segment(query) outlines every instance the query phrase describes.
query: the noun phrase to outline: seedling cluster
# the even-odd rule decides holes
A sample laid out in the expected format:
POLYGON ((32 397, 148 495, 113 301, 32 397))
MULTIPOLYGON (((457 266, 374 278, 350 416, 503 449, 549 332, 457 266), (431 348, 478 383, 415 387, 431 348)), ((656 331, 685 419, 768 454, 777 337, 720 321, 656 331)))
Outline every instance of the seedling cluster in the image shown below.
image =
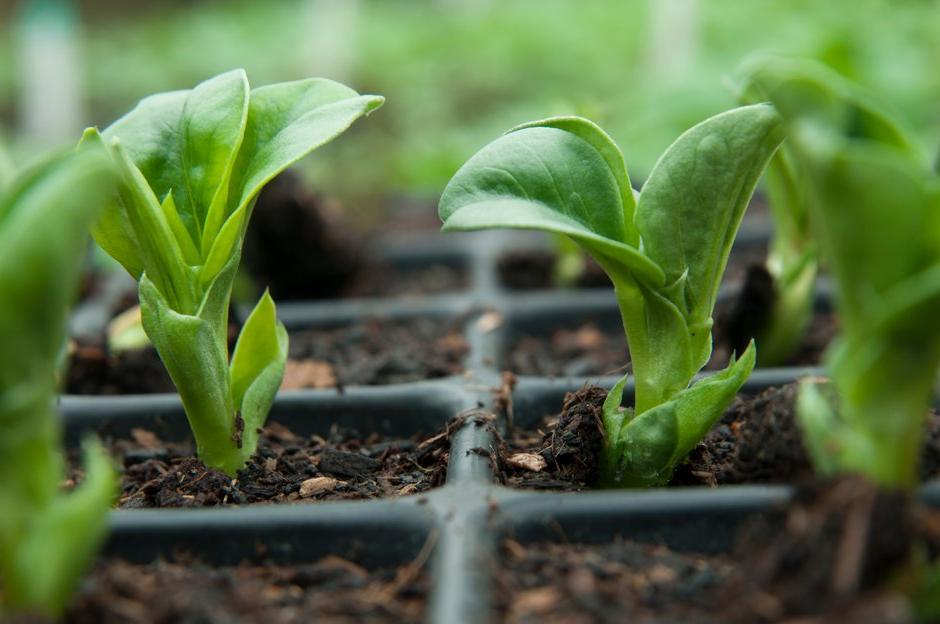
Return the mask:
MULTIPOLYGON (((664 152, 639 191, 633 188, 619 147, 599 126, 581 117, 555 117, 516 126, 471 157, 443 190, 438 211, 446 231, 510 228, 546 231, 555 237, 569 266, 557 277, 569 282, 585 252, 605 270, 612 283, 630 353, 629 372, 613 384, 603 405, 599 487, 639 488, 665 485, 735 398, 757 364, 782 362, 794 351, 810 320, 818 275, 827 269, 832 277, 841 333, 824 358, 830 381, 804 380, 797 405, 803 440, 820 475, 859 473, 882 487, 912 490, 940 357, 940 335, 935 312, 940 304, 940 177, 888 114, 858 88, 830 71, 802 62, 774 59, 748 66, 739 96, 743 105, 707 119, 685 132, 664 152), (763 176, 777 227, 766 268, 773 281, 774 305, 751 343, 715 373, 698 376, 713 357, 713 325, 719 289, 746 208, 763 176)), ((66 338, 64 327, 88 234, 139 283, 140 325, 175 383, 203 464, 234 477, 252 456, 284 373, 289 337, 267 292, 254 307, 229 353, 229 310, 244 237, 259 191, 279 173, 380 106, 384 98, 359 94, 336 82, 315 79, 251 88, 241 70, 220 75, 190 89, 151 96, 105 130, 87 129, 77 149, 19 170, 0 159, 0 300, 16 303, 0 307, 0 570, 0 606, 57 616, 102 542, 116 487, 111 461, 97 441, 86 441, 83 477, 71 493, 59 492, 66 470, 54 404, 66 338)), ((132 330, 113 339, 141 343, 132 330)))

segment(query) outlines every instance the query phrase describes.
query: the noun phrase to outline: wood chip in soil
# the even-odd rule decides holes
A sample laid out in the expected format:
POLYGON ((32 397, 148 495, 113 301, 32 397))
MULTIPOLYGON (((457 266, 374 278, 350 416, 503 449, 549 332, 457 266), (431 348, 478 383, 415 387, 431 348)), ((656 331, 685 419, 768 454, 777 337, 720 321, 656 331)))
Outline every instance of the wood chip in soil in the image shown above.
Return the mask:
MULTIPOLYGON (((402 496, 421 493, 443 484, 446 473, 451 435, 455 424, 431 435, 408 438, 387 438, 374 434, 364 436, 353 430, 335 426, 327 437, 297 435, 278 423, 269 423, 263 431, 257 453, 234 479, 218 471, 209 469, 193 455, 192 443, 165 442, 151 431, 134 429, 132 439, 111 440, 111 451, 124 465, 119 506, 125 508, 170 507, 194 507, 267 503, 299 503, 323 500, 363 499, 402 496)), ((72 480, 80 480, 78 455, 74 452, 72 480)))
MULTIPOLYGON (((421 317, 400 321, 369 319, 346 326, 295 331, 290 334, 289 358, 284 389, 325 388, 364 385, 383 385, 433 379, 460 374, 463 370, 462 361, 470 348, 463 334, 463 320, 443 320, 421 317)), ((176 390, 153 347, 114 354, 109 352, 100 341, 75 345, 70 361, 66 384, 68 394, 97 395, 172 393, 176 390)))
MULTIPOLYGON (((755 396, 738 396, 703 441, 693 449, 686 461, 678 467, 670 484, 674 486, 708 486, 755 483, 796 483, 813 478, 812 466, 803 445, 795 413, 795 401, 798 383, 768 389, 755 396)), ((597 386, 586 386, 577 392, 565 394, 562 413, 544 415, 536 427, 514 427, 504 439, 495 431, 499 441, 492 457, 498 477, 506 485, 522 488, 578 491, 591 488, 597 479, 601 410, 607 391, 597 386), (546 466, 536 471, 512 457, 529 455, 541 457, 546 466)), ((925 481, 940 476, 940 416, 932 409, 928 414, 927 433, 920 469, 920 478, 925 481)))
POLYGON ((409 564, 400 568, 369 570, 353 562, 332 555, 313 563, 293 565, 249 565, 215 567, 197 562, 172 563, 166 562, 139 565, 116 559, 101 561, 83 582, 64 619, 68 624, 140 624, 182 622, 214 624, 326 622, 340 624, 359 622, 382 623, 421 622, 430 585, 428 575, 422 569, 412 569, 409 564))

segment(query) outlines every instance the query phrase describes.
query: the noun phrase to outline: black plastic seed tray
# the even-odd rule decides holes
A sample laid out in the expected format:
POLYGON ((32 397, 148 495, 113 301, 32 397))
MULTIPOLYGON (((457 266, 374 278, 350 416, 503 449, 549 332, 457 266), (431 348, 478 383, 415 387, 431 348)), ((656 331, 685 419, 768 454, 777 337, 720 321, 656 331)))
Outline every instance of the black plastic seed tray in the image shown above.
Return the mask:
MULTIPOLYGON (((311 560, 329 553, 351 558, 366 565, 400 564, 413 559, 422 548, 434 545, 428 568, 433 582, 424 620, 449 624, 493 621, 491 586, 501 538, 511 535, 521 541, 564 539, 601 542, 620 536, 715 552, 728 548, 737 521, 788 499, 790 489, 780 486, 738 486, 713 489, 560 493, 514 490, 497 485, 487 452, 496 442, 479 418, 469 417, 453 438, 445 485, 420 495, 381 500, 194 510, 115 511, 112 515, 112 534, 106 552, 142 562, 183 550, 221 564, 260 557, 284 562, 311 560)), ((499 387, 507 342, 518 328, 553 319, 568 320, 596 312, 617 312, 612 293, 606 290, 513 292, 500 288, 495 271, 500 254, 539 242, 525 233, 499 232, 433 237, 421 245, 405 237, 384 249, 392 257, 432 259, 440 254, 469 273, 469 289, 455 294, 385 301, 369 300, 279 304, 279 312, 289 329, 357 322, 370 317, 431 316, 463 320, 469 348, 462 375, 407 384, 281 393, 269 417, 302 435, 326 432, 334 423, 399 436, 436 432, 457 414, 492 416, 495 389, 499 387)), ((150 428, 169 440, 187 436, 185 417, 176 395, 114 397, 62 397, 61 404, 70 445, 88 431, 120 435, 136 427, 150 428)), ((549 378, 522 376, 514 389, 512 400, 514 422, 525 425, 560 409, 564 394, 585 384, 585 377, 549 378)), ((743 390, 750 393, 815 372, 812 368, 757 370, 743 390)), ((596 377, 588 380, 608 387, 616 377, 596 377)), ((505 414, 495 414, 497 425, 505 431, 505 414)))

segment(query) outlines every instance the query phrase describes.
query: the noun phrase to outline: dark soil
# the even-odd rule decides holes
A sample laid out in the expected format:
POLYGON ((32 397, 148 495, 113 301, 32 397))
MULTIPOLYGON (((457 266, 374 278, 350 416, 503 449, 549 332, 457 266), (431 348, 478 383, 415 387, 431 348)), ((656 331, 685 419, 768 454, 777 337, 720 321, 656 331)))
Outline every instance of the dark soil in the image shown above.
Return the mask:
MULTIPOLYGON (((630 361, 623 329, 619 326, 609 327, 590 320, 572 328, 560 327, 544 333, 519 335, 512 340, 503 367, 519 375, 532 375, 554 377, 574 376, 579 377, 623 374, 630 361)), ((795 355, 786 362, 784 366, 814 366, 819 364, 823 352, 837 331, 835 315, 818 311, 801 346, 795 355)), ((728 305, 720 303, 716 308, 716 324, 712 357, 705 370, 719 370, 726 367, 733 349, 721 327, 728 305)))
POLYGON ((739 577, 730 557, 713 557, 675 552, 663 546, 655 546, 620 540, 601 546, 539 542, 523 546, 511 539, 503 543, 503 564, 497 572, 495 587, 495 605, 504 622, 515 624, 630 623, 717 624, 725 620, 706 616, 707 612, 722 606, 716 591, 722 584, 739 577))
POLYGON ((470 278, 465 268, 442 262, 430 262, 418 265, 397 266, 393 264, 372 261, 367 259, 363 268, 342 295, 346 298, 409 298, 463 291, 469 286, 470 278))
POLYGON ((266 503, 292 503, 325 500, 366 499, 417 494, 438 486, 444 482, 449 455, 450 436, 456 423, 433 435, 407 438, 388 438, 375 434, 363 435, 356 431, 335 426, 326 437, 297 435, 278 423, 269 423, 263 430, 257 453, 234 479, 220 472, 208 468, 194 457, 194 445, 190 442, 176 443, 163 440, 151 431, 135 428, 131 439, 111 440, 110 451, 123 465, 119 507, 126 508, 168 507, 196 507, 266 503))
MULTIPOLYGON (((551 250, 528 249, 506 253, 499 258, 497 266, 500 285, 507 289, 518 290, 530 290, 555 288, 553 277, 555 255, 551 250)), ((585 256, 585 270, 573 288, 611 288, 611 282, 601 267, 591 257, 585 256)))
POLYGON ((587 489, 598 479, 599 464, 598 459, 603 439, 602 406, 608 392, 596 385, 565 395, 562 412, 543 422, 544 426, 534 429, 514 428, 504 441, 497 432, 498 445, 493 457, 498 479, 503 484, 521 488, 572 491, 587 489))
POLYGON ((64 391, 69 394, 90 395, 147 394, 158 393, 176 393, 175 387, 155 350, 152 346, 140 349, 110 353, 102 340, 91 342, 76 342, 70 355, 64 391))
MULTIPOLYGON (((708 486, 753 483, 800 483, 812 478, 813 472, 810 460, 802 444, 801 435, 795 415, 796 383, 778 388, 771 388, 753 397, 739 396, 703 441, 690 454, 686 462, 678 467, 671 484, 675 486, 708 486)), ((494 458, 502 482, 513 487, 570 491, 589 489, 597 477, 599 445, 596 441, 597 432, 588 423, 600 428, 601 410, 607 392, 595 385, 566 395, 561 414, 547 415, 536 428, 514 428, 498 448, 494 458), (577 458, 577 470, 571 469, 570 456, 577 458), (525 460, 532 455, 540 457, 542 461, 525 460), (571 421, 581 424, 582 428, 572 429, 571 421), (567 455, 567 449, 575 449, 578 455, 567 455)), ((928 435, 922 456, 921 479, 925 481, 940 475, 940 415, 931 410, 928 422, 928 435)))
POLYGON ((421 622, 430 584, 421 560, 395 569, 369 570, 353 562, 334 556, 328 556, 314 563, 293 565, 250 565, 216 567, 197 562, 172 563, 161 561, 142 566, 114 558, 101 562, 86 579, 74 599, 64 621, 72 624, 143 624, 180 622, 214 624, 258 623, 281 624, 308 622, 348 623, 361 622, 421 622))
POLYGON ((369 237, 344 221, 341 206, 322 196, 308 193, 298 175, 286 172, 267 185, 261 194, 252 215, 251 227, 247 230, 243 252, 243 265, 258 286, 268 287, 275 301, 330 299, 356 297, 405 297, 457 291, 467 287, 468 277, 466 270, 441 262, 401 267, 375 260, 369 256, 369 237))
POLYGON ((896 574, 913 559, 916 543, 936 544, 938 513, 917 509, 901 493, 881 491, 854 477, 803 487, 787 509, 746 522, 739 531, 737 546, 730 555, 706 555, 673 551, 667 547, 619 540, 603 545, 540 543, 523 546, 509 539, 503 544, 503 565, 497 573, 496 604, 505 622, 558 622, 717 623, 744 624, 775 623, 911 624, 915 621, 896 574))
MULTIPOLYGON (((553 273, 555 262, 555 253, 547 249, 524 249, 507 253, 499 258, 497 266, 500 286, 512 290, 528 290, 551 289, 557 287, 553 280, 553 273)), ((764 243, 737 248, 732 251, 724 276, 724 285, 738 284, 743 281, 749 266, 762 263, 766 256, 767 247, 764 243)), ((586 266, 583 274, 572 288, 611 288, 611 282, 601 267, 590 256, 585 256, 586 266)))
MULTIPOLYGON (((291 332, 289 357, 283 389, 326 388, 360 385, 381 385, 438 378, 462 373, 462 361, 469 348, 462 332, 462 321, 447 321, 421 317, 402 321, 367 320, 347 326, 291 332)), ((115 354, 108 352, 102 340, 77 344, 71 357, 65 387, 68 394, 101 395, 176 392, 153 347, 115 354)))
POLYGON ((401 321, 370 319, 351 325, 327 329, 312 329, 291 333, 289 358, 298 363, 310 362, 328 364, 336 383, 330 384, 305 383, 302 378, 299 382, 285 374, 285 389, 308 387, 359 385, 382 385, 440 378, 461 373, 463 360, 470 348, 463 334, 463 320, 443 320, 422 317, 401 321))

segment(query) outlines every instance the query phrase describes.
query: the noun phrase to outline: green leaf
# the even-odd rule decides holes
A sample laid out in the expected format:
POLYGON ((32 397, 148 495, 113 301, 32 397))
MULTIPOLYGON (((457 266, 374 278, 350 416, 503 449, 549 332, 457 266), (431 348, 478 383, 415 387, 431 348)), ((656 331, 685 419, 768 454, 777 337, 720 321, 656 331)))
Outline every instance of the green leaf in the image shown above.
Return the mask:
POLYGON ((824 209, 817 211, 815 218, 819 231, 820 245, 835 276, 843 323, 853 330, 864 326, 871 311, 881 305, 886 292, 904 279, 930 267, 937 259, 940 246, 940 204, 925 184, 923 167, 919 172, 910 166, 906 158, 892 149, 876 145, 853 144, 845 146, 821 141, 818 135, 801 145, 801 155, 806 161, 816 199, 824 209))
POLYGON ((265 86, 251 90, 247 124, 242 150, 234 167, 229 214, 241 207, 250 205, 265 184, 287 168, 318 147, 328 142, 346 130, 356 119, 369 114, 384 103, 384 97, 371 95, 362 96, 341 84, 326 79, 309 79, 265 86))
POLYGON ((248 388, 261 373, 273 363, 280 362, 282 369, 287 356, 286 330, 282 331, 283 327, 277 320, 274 302, 266 290, 243 326, 233 355, 230 371, 232 383, 232 394, 237 410, 240 406, 248 388), (285 340, 281 341, 281 334, 285 335, 285 340))
POLYGON ((891 116, 870 95, 823 64, 800 59, 781 57, 770 57, 755 60, 745 66, 744 73, 748 76, 743 97, 756 102, 771 102, 784 118, 791 120, 800 119, 852 139, 866 140, 897 148, 902 151, 917 154, 918 150, 891 116))
POLYGON ((244 136, 249 106, 249 85, 244 70, 234 70, 201 83, 186 98, 180 121, 180 138, 181 184, 174 188, 181 197, 180 206, 183 215, 190 215, 194 228, 195 240, 199 241, 204 254, 214 235, 214 227, 224 219, 220 214, 217 218, 209 207, 215 205, 220 206, 219 211, 224 210, 230 174, 244 136))
POLYGON ((56 155, 17 175, 0 197, 0 299, 8 304, 0 307, 0 445, 0 576, 3 586, 0 596, 3 607, 56 617, 60 614, 84 568, 89 564, 106 531, 106 518, 115 490, 115 475, 100 447, 86 444, 86 479, 75 492, 62 494, 58 489, 65 474, 65 461, 59 446, 61 434, 54 409, 57 361, 64 343, 67 308, 73 296, 88 242, 87 233, 101 206, 114 191, 115 176, 106 153, 87 144, 75 153, 56 155))
POLYGON ((85 478, 73 492, 58 495, 49 507, 33 517, 16 548, 10 567, 4 570, 4 579, 12 606, 28 610, 39 609, 44 613, 59 614, 63 612, 73 591, 103 543, 107 529, 107 515, 117 494, 117 478, 110 459, 98 441, 91 439, 85 442, 83 451, 85 478))
POLYGON ((667 285, 684 280, 684 285, 674 300, 692 324, 699 324, 710 318, 730 250, 745 210, 758 180, 783 138, 782 120, 769 105, 754 105, 737 108, 710 118, 684 133, 661 157, 643 187, 637 209, 637 224, 643 240, 644 252, 664 270, 667 285))
POLYGON ((671 399, 637 416, 621 427, 616 444, 621 454, 612 471, 603 477, 609 483, 624 487, 646 487, 665 484, 669 481, 675 468, 705 436, 732 401, 752 371, 755 363, 756 352, 752 342, 740 359, 732 361, 725 370, 700 380, 691 387, 678 393, 671 399))
POLYGON ((622 160, 611 156, 616 146, 589 121, 570 118, 560 127, 552 126, 558 120, 546 120, 511 131, 479 151, 456 173, 443 192, 439 212, 445 230, 473 230, 495 228, 515 228, 536 229, 569 235, 603 264, 612 265, 653 285, 663 283, 662 271, 627 240, 633 239, 632 224, 625 223, 624 216, 632 211, 633 201, 622 160))
POLYGON ((33 379, 46 379, 55 368, 54 364, 62 347, 66 310, 73 297, 87 243, 87 231, 103 201, 112 192, 114 177, 106 157, 101 153, 83 149, 79 155, 64 154, 53 157, 22 173, 0 200, 0 248, 6 261, 0 263, 0 300, 13 304, 0 306, 0 333, 3 337, 4 348, 0 349, 0 388, 9 389, 33 379))
POLYGON ((249 316, 239 337, 232 360, 230 372, 233 400, 244 422, 243 444, 249 448, 255 448, 257 437, 257 432, 264 424, 268 412, 282 381, 288 350, 288 334, 282 323, 277 322, 275 304, 266 290, 255 308, 249 316))
POLYGON ((143 325, 180 394, 196 442, 198 455, 208 466, 232 473, 242 465, 231 466, 232 437, 234 430, 234 410, 228 384, 228 354, 224 340, 220 342, 216 323, 199 316, 181 314, 172 309, 159 290, 146 274, 141 278, 139 291, 143 325))
MULTIPOLYGON (((113 192, 109 198, 102 202, 103 206, 99 219, 91 230, 98 245, 113 258, 120 263, 131 276, 138 280, 144 269, 144 262, 140 255, 139 247, 133 227, 127 217, 125 206, 117 192, 113 192)), ((101 136, 96 128, 87 128, 84 133, 79 146, 102 150, 105 154, 109 154, 101 136)))
POLYGON ((16 168, 5 146, 0 141, 0 193, 4 192, 7 187, 13 180, 15 176, 16 168))

